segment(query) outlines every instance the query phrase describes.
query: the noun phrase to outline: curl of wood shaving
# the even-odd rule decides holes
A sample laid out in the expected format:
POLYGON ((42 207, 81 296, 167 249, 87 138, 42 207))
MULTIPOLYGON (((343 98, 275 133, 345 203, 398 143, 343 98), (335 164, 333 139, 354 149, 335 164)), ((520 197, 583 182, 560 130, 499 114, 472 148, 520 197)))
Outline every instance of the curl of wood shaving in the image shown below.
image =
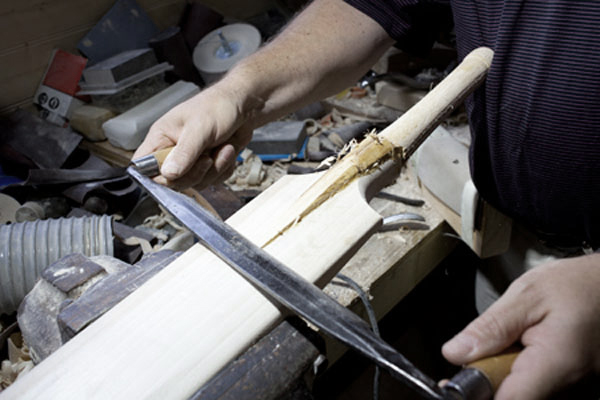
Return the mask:
POLYGON ((390 147, 390 155, 392 159, 397 160, 402 159, 402 152, 403 154, 402 148, 397 148, 390 142, 387 139, 381 138, 376 132, 374 128, 373 130, 366 134, 366 137, 370 137, 374 140, 379 144, 382 145, 386 145, 390 147))
POLYGON ((321 161, 317 168, 318 169, 325 168, 329 168, 332 166, 347 154, 354 148, 358 145, 358 141, 354 138, 349 141, 349 142, 345 144, 343 148, 335 155, 330 156, 321 161))
POLYGON ((344 145, 344 146, 337 155, 336 160, 337 161, 338 161, 347 154, 351 152, 358 144, 359 142, 354 138, 344 145))
POLYGON ((369 137, 376 141, 377 143, 382 144, 382 142, 380 138, 377 134, 375 130, 376 129, 373 129, 365 135, 365 138, 369 137))
POLYGON ((337 157, 332 155, 333 156, 330 156, 321 161, 317 168, 318 170, 322 169, 329 168, 337 161, 337 157))

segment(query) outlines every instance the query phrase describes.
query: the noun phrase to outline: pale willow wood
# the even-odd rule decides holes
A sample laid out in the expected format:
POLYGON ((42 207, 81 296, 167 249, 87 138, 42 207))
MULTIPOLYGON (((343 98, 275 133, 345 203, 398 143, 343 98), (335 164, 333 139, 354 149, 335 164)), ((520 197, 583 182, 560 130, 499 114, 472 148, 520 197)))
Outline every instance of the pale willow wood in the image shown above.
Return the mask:
MULTIPOLYGON (((14 398, 25 399, 140 398, 177 399, 186 397, 281 318, 279 311, 247 282, 205 249, 197 245, 35 368, 0 396, 3 400, 14 398)), ((330 207, 317 210, 303 222, 270 246, 268 251, 310 280, 315 280, 331 269, 337 270, 361 242, 380 221, 380 217, 362 201, 357 184, 339 195, 330 207)), ((316 176, 285 178, 266 191, 261 197, 230 219, 229 223, 250 239, 259 233, 264 221, 277 216, 316 176)))
POLYGON ((359 176, 367 174, 390 159, 397 159, 401 162, 410 156, 414 151, 446 116, 458 105, 484 80, 493 58, 493 51, 488 48, 478 48, 471 52, 452 73, 406 113, 377 135, 370 135, 330 170, 327 174, 308 189, 290 209, 287 219, 281 226, 281 230, 273 236, 272 240, 325 201, 359 176))
MULTIPOLYGON (((186 398, 282 318, 279 310, 234 271, 201 246, 196 245, 81 333, 66 344, 0 395, 0 399, 177 399, 186 398)), ((399 163, 387 162, 378 172, 360 179, 348 178, 335 194, 328 188, 327 199, 265 246, 267 251, 309 280, 323 284, 338 270, 381 223, 381 217, 369 207, 365 200, 368 194, 389 181, 399 170, 399 163)), ((304 204, 305 199, 297 200, 307 187, 316 187, 330 180, 331 171, 321 177, 317 174, 283 178, 228 220, 233 227, 257 244, 264 243, 285 225, 293 204, 304 204)), ((460 64, 465 72, 448 78, 457 81, 446 90, 431 91, 444 98, 416 108, 418 115, 403 117, 409 125, 408 129, 388 128, 380 134, 398 148, 408 145, 397 133, 432 128, 431 115, 439 115, 462 98, 467 86, 482 79, 491 57, 489 51, 487 59, 477 55, 477 66, 460 64)), ((365 174, 362 164, 355 176, 365 174)))

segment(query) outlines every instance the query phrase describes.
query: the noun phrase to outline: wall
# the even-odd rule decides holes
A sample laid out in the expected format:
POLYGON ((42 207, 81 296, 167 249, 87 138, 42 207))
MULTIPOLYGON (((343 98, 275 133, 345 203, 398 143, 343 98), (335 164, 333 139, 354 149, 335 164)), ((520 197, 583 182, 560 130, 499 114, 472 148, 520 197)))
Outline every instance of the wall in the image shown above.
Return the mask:
MULTIPOLYGON (((4 114, 16 108, 29 105, 46 68, 53 49, 58 48, 77 54, 76 44, 112 6, 115 0, 1 0, 0 8, 0 114, 4 114)), ((136 0, 160 29, 177 24, 186 4, 186 0, 136 0)))

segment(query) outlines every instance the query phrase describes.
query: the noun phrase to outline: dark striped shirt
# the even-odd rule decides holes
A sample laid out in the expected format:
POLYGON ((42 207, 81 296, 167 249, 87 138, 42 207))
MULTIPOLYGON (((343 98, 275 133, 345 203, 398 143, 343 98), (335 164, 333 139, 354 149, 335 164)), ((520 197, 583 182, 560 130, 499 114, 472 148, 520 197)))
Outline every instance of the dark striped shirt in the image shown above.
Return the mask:
POLYGON ((453 12, 459 58, 478 46, 489 46, 496 53, 486 82, 466 104, 473 133, 471 152, 471 171, 473 179, 482 196, 508 214, 539 230, 570 236, 600 246, 600 1, 542 0, 511 1, 489 0, 470 1, 464 0, 443 1, 393 0, 383 1, 345 0, 378 22, 397 42, 399 47, 409 52, 424 53, 431 45, 434 35, 418 35, 419 31, 436 31, 439 4, 450 4, 453 12), (434 18, 426 20, 423 10, 435 5, 434 18))

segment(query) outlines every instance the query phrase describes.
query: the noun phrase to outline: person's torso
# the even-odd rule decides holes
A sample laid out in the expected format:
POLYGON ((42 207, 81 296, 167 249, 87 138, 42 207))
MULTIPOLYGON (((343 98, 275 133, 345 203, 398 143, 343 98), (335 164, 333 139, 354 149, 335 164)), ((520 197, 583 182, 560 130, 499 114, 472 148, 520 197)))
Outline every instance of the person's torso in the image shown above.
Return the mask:
POLYGON ((471 164, 474 182, 484 197, 504 211, 541 230, 574 235, 584 240, 600 242, 600 1, 554 0, 524 1, 480 1, 452 0, 459 54, 461 58, 473 48, 484 45, 494 49, 494 60, 485 85, 467 106, 474 133, 471 164))

